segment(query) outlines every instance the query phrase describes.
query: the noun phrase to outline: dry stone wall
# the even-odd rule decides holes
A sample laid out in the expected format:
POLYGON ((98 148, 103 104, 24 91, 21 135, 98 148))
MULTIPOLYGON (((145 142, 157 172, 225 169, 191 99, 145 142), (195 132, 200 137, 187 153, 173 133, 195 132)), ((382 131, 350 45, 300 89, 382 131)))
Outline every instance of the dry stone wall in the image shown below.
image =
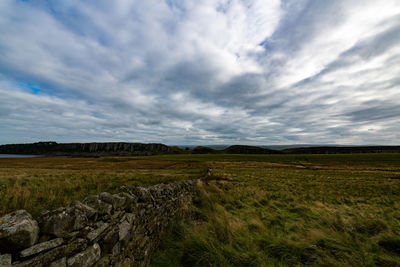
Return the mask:
POLYGON ((190 204, 200 180, 189 180, 170 184, 160 184, 146 188, 122 186, 119 194, 112 194, 104 192, 98 195, 89 195, 82 201, 72 202, 69 206, 50 211, 43 211, 35 220, 26 210, 19 210, 4 216, 0 218, 0 266, 4 267, 13 266, 100 266, 143 266, 149 263, 150 257, 157 248, 161 237, 168 224, 177 212, 181 212, 190 204))

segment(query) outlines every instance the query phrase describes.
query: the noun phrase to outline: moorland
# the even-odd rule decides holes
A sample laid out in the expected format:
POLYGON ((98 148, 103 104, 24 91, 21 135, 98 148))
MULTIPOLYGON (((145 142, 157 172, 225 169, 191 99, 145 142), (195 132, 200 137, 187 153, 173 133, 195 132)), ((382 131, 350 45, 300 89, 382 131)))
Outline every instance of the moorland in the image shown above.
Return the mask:
POLYGON ((145 186, 201 177, 207 168, 213 169, 208 182, 201 185, 187 216, 178 217, 171 225, 162 243, 159 252, 153 257, 152 266, 294 266, 298 265, 333 266, 400 266, 400 153, 386 154, 351 154, 317 155, 294 154, 284 155, 186 154, 176 155, 82 158, 56 157, 0 159, 0 215, 18 209, 26 209, 34 215, 45 209, 51 209, 66 205, 73 200, 82 200, 86 195, 107 191, 113 193, 122 185, 138 185, 145 186))

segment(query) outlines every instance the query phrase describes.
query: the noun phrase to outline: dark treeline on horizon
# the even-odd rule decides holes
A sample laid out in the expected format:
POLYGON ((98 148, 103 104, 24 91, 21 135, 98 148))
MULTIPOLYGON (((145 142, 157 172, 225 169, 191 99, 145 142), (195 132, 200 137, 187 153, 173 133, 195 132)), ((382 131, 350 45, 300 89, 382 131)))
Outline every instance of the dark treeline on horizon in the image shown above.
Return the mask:
POLYGON ((26 144, 12 144, 0 145, 0 154, 7 154, 48 155, 50 156, 55 155, 98 156, 115 155, 119 156, 130 155, 144 156, 149 155, 174 154, 267 154, 338 154, 361 153, 400 153, 400 146, 327 146, 305 147, 299 147, 277 150, 265 148, 257 146, 239 145, 230 146, 224 149, 217 149, 205 146, 199 146, 192 148, 182 149, 176 146, 169 146, 157 143, 151 143, 147 144, 141 143, 113 142, 106 142, 102 143, 98 142, 88 143, 59 143, 52 141, 41 142, 26 144))

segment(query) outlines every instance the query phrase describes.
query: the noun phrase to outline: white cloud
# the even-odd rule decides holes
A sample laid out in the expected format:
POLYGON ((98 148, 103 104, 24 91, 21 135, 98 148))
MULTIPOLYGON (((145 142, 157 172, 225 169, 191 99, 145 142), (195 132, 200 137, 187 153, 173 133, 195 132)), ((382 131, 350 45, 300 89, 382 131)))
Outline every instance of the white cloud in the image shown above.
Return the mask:
POLYGON ((397 112, 400 100, 398 75, 400 58, 396 34, 400 4, 394 0, 383 1, 340 0, 328 2, 263 0, 149 1, 39 1, 35 2, 5 0, 0 3, 0 143, 46 140, 67 141, 131 141, 177 143, 246 143, 253 144, 325 142, 396 142, 400 128, 397 112))

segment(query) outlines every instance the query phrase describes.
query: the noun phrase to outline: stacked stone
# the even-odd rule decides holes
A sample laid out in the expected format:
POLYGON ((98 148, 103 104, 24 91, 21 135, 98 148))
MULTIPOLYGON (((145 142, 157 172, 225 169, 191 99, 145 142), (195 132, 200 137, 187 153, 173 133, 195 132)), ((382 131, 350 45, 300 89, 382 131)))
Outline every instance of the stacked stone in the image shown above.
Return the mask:
POLYGON ((162 234, 176 213, 183 210, 190 202, 195 193, 198 180, 190 180, 171 184, 160 184, 146 188, 140 187, 128 187, 122 186, 119 194, 112 194, 104 192, 97 195, 89 195, 81 202, 76 200, 66 207, 50 211, 44 211, 35 219, 27 212, 21 209, 0 218, 0 266, 97 266, 143 266, 149 263, 150 257, 158 247, 162 234))

